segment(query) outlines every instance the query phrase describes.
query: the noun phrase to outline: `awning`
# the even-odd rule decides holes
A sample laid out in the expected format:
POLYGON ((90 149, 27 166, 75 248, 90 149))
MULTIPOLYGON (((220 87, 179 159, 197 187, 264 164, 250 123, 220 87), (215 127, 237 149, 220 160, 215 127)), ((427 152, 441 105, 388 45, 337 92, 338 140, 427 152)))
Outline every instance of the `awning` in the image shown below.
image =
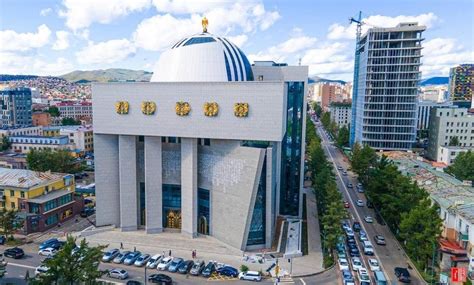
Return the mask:
POLYGON ((440 249, 442 252, 454 255, 458 255, 459 256, 463 255, 467 255, 467 250, 460 247, 457 243, 444 239, 440 239, 439 241, 440 249))
POLYGON ((452 256, 450 257, 451 261, 458 262, 468 262, 471 260, 466 256, 452 256))

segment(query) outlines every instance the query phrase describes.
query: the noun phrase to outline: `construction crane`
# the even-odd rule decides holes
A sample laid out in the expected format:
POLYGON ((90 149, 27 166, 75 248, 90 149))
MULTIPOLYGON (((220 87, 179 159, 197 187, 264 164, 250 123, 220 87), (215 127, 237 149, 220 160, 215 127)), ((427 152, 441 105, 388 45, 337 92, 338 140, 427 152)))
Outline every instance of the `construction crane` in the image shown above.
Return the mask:
POLYGON ((357 24, 356 35, 357 44, 358 44, 361 36, 362 25, 366 23, 362 22, 362 13, 363 12, 359 11, 358 17, 356 20, 354 17, 350 17, 349 20, 349 24, 355 23, 357 24))

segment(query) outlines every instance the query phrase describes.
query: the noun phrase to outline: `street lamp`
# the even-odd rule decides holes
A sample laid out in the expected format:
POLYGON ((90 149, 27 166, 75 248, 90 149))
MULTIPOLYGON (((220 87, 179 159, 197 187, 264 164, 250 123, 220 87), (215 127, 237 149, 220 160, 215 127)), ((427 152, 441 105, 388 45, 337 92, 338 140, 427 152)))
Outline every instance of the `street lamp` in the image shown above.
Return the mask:
POLYGON ((146 263, 144 268, 145 278, 145 282, 144 280, 145 284, 146 285, 147 285, 147 268, 146 263))

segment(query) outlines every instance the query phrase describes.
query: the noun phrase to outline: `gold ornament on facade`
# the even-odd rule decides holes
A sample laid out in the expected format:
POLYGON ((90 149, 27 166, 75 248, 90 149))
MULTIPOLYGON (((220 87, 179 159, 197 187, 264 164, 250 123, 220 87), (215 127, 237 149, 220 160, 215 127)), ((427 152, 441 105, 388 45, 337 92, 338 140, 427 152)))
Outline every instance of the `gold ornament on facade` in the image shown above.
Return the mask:
POLYGON ((212 117, 217 116, 219 109, 219 107, 217 103, 215 102, 206 102, 204 105, 204 112, 205 116, 212 117))
POLYGON ((115 103, 115 107, 116 113, 121 114, 128 114, 129 112, 129 103, 126 101, 119 101, 115 103))
POLYGON ((234 106, 234 115, 237 117, 246 117, 248 116, 249 108, 249 104, 247 103, 235 103, 234 106))
POLYGON ((202 20, 203 33, 207 33, 208 21, 208 20, 205 16, 202 20))
POLYGON ((176 102, 175 110, 177 115, 182 116, 186 116, 190 113, 191 109, 191 107, 189 103, 188 102, 178 101, 180 102, 176 102))
POLYGON ((149 101, 143 101, 141 104, 141 109, 143 114, 148 115, 152 115, 154 114, 156 110, 156 106, 155 102, 149 101))

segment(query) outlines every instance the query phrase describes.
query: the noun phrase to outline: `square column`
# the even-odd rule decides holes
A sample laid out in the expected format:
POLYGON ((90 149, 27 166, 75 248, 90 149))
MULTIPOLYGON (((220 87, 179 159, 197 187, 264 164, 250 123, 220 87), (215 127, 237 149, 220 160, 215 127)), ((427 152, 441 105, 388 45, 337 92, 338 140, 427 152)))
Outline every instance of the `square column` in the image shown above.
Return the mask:
POLYGON ((146 213, 145 215, 146 233, 158 233, 163 231, 162 218, 162 146, 161 137, 157 137, 145 136, 144 141, 145 185, 145 201, 146 213))
POLYGON ((198 196, 198 189, 197 168, 198 164, 197 145, 197 139, 193 138, 182 138, 181 141, 181 213, 182 225, 181 232, 185 235, 192 237, 197 237, 197 218, 198 196))
POLYGON ((136 138, 135 136, 119 135, 119 163, 120 185, 120 211, 121 231, 130 231, 137 230, 138 224, 138 210, 137 175, 137 161, 136 138))

